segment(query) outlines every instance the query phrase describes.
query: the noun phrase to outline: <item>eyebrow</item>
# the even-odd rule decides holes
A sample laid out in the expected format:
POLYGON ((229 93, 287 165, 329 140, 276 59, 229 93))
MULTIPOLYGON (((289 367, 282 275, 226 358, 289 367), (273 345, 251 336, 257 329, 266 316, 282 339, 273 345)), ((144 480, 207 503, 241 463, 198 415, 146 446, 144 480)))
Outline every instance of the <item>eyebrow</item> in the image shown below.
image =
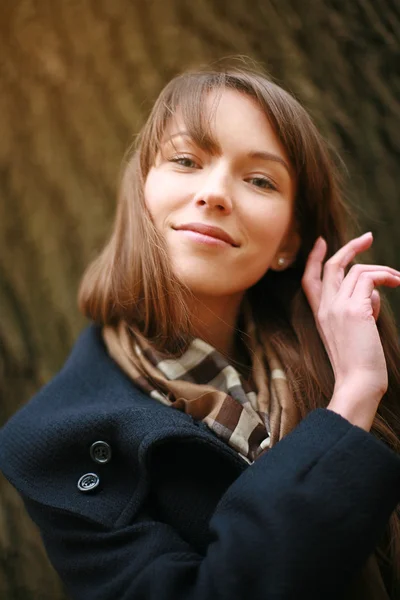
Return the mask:
POLYGON ((162 143, 166 143, 172 139, 179 136, 185 136, 191 138, 191 136, 188 131, 179 131, 169 136, 164 141, 163 139, 162 143))
POLYGON ((271 161, 276 162, 284 166, 284 168, 288 171, 289 175, 292 175, 292 170, 289 166, 287 162, 280 156, 269 152, 261 151, 251 151, 248 155, 249 158, 261 159, 267 161, 271 161))
MULTIPOLYGON (((183 130, 175 133, 169 136, 166 139, 161 141, 162 144, 166 144, 172 140, 176 137, 186 137, 197 145, 197 141, 193 139, 193 136, 187 131, 183 130)), ((220 152, 220 150, 219 146, 214 140, 212 144, 215 149, 216 153, 220 152)))
MULTIPOLYGON (((248 158, 255 159, 259 159, 270 162, 276 162, 282 165, 287 171, 290 177, 293 175, 292 170, 287 162, 280 156, 276 154, 270 152, 262 151, 251 151, 245 156, 248 158)), ((171 135, 165 140, 162 142, 163 144, 167 143, 176 137, 187 137, 193 139, 189 132, 185 131, 180 131, 171 135)))

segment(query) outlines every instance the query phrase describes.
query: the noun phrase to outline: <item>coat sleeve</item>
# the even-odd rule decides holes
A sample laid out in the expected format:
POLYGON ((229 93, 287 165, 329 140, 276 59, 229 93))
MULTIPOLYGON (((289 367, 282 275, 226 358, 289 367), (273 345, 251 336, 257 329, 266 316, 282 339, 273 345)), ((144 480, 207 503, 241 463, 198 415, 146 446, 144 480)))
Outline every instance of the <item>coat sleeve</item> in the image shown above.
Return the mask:
POLYGON ((374 437, 329 410, 317 408, 288 435, 241 474, 222 496, 210 521, 211 541, 203 556, 195 551, 168 524, 155 521, 142 505, 133 521, 122 524, 101 524, 70 510, 39 502, 20 491, 28 511, 40 530, 50 559, 74 600, 247 600, 291 600, 295 598, 337 599, 378 543, 390 516, 400 499, 400 458, 374 437))

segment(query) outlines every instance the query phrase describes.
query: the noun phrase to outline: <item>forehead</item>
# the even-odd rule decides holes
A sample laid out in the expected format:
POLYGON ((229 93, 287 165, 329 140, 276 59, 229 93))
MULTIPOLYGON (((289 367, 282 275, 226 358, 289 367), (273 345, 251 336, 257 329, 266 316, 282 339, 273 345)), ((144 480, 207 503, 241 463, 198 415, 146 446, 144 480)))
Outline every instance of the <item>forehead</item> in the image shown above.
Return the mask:
POLYGON ((275 133, 265 112, 254 98, 242 92, 230 89, 223 89, 216 91, 212 90, 202 94, 201 103, 189 105, 184 101, 176 106, 166 123, 162 137, 162 141, 177 136, 180 132, 184 132, 200 146, 216 151, 223 145, 228 144, 247 146, 253 150, 269 148, 284 154, 284 150, 275 133))
POLYGON ((240 113, 241 117, 248 120, 252 120, 257 115, 258 120, 267 120, 267 117, 255 99, 244 93, 230 89, 204 91, 201 98, 198 99, 198 104, 194 101, 190 101, 189 106, 186 99, 182 99, 182 102, 177 104, 170 113, 171 117, 167 123, 167 127, 176 122, 186 124, 192 123, 197 125, 201 125, 203 129, 215 128, 222 115, 227 112, 231 115, 235 113, 240 113))

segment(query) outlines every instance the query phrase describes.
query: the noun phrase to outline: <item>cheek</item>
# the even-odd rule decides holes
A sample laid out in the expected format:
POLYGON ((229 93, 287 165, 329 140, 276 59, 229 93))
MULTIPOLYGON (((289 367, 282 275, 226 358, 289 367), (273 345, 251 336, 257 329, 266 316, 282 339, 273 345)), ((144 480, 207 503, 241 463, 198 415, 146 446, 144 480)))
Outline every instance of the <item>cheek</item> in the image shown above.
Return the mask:
POLYGON ((165 173, 155 169, 150 171, 147 177, 144 189, 144 196, 146 205, 156 225, 161 225, 176 206, 179 200, 179 192, 174 185, 173 179, 165 173))
POLYGON ((155 186, 155 178, 151 169, 145 181, 144 191, 144 195, 145 203, 153 217, 153 212, 158 203, 157 192, 157 186, 155 186))
POLYGON ((273 252, 275 252, 289 229, 293 218, 291 206, 287 202, 278 204, 272 203, 266 207, 266 209, 253 216, 249 224, 248 229, 252 243, 260 249, 269 249, 273 252))
POLYGON ((146 180, 144 188, 144 197, 145 203, 155 225, 158 227, 162 224, 168 209, 168 204, 166 201, 165 187, 161 181, 159 176, 156 177, 154 173, 150 172, 146 180))

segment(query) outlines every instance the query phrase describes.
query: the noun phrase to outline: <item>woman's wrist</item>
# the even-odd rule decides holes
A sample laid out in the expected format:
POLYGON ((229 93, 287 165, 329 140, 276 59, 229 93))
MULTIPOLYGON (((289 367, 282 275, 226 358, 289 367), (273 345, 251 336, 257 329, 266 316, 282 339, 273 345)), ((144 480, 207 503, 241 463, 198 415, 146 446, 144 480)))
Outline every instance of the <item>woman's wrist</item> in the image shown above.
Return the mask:
POLYGON ((365 385, 360 381, 356 381, 351 383, 344 385, 337 389, 335 388, 332 398, 327 407, 327 409, 331 410, 339 414, 351 423, 367 431, 370 431, 380 402, 382 398, 383 394, 376 391, 366 391, 365 385))

